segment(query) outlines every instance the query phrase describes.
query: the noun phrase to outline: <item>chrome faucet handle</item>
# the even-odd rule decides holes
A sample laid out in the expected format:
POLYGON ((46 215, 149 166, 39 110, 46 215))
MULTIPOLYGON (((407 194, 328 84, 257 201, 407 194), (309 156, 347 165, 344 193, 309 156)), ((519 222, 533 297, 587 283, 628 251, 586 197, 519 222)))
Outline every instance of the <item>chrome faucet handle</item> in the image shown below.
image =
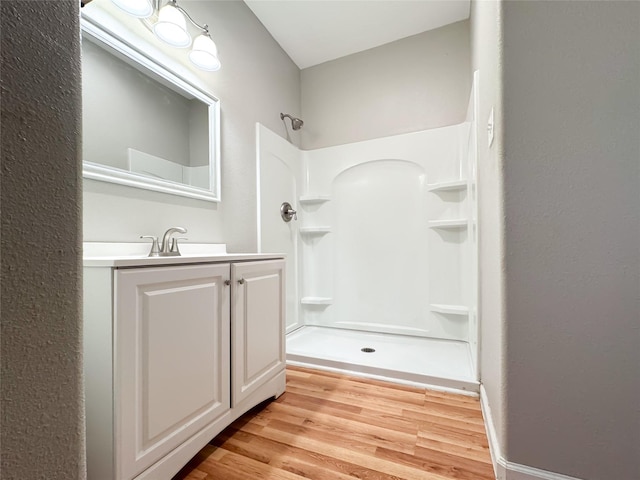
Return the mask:
POLYGON ((158 238, 154 236, 144 235, 139 237, 142 239, 145 238, 151 239, 152 243, 150 252, 148 256, 151 257, 155 257, 159 256, 158 239, 158 238))
POLYGON ((163 236, 162 241, 160 248, 160 255, 166 255, 170 253, 170 242, 171 236, 175 233, 179 233, 183 234, 188 233, 186 229, 182 227, 171 227, 165 232, 163 236))
POLYGON ((170 252, 175 255, 180 256, 181 254, 179 250, 178 240, 186 240, 189 238, 185 237, 172 237, 171 245, 170 248, 170 252))
POLYGON ((288 222, 290 222, 293 218, 293 220, 297 220, 297 211, 293 209, 290 203, 288 202, 283 202, 280 208, 281 218, 282 216, 283 221, 288 222))

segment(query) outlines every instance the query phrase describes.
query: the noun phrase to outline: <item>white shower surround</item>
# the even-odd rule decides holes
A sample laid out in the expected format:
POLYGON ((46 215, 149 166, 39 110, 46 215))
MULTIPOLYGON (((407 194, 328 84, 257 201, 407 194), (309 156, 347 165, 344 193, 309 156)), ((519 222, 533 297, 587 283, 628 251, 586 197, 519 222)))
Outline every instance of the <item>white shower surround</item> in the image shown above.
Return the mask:
MULTIPOLYGON (((467 121, 457 125, 302 152, 261 125, 257 127, 259 238, 260 251, 283 251, 288 253, 288 292, 287 331, 291 332, 307 326, 324 327, 315 329, 318 340, 337 329, 390 334, 402 345, 408 337, 436 339, 441 342, 467 343, 470 355, 459 357, 470 364, 470 375, 434 374, 437 378, 453 378, 477 384, 478 328, 477 313, 476 139, 475 102, 472 94, 467 121), (289 201, 298 212, 298 220, 285 224, 279 217, 279 207, 283 201, 289 201)), ((358 364, 358 360, 345 352, 342 361, 335 358, 337 343, 327 342, 327 351, 305 355, 299 351, 301 334, 297 332, 291 339, 298 359, 315 357, 319 366, 358 364)), ((437 384, 425 371, 425 383, 437 384)))
POLYGON ((460 322, 462 315, 441 315, 431 311, 430 304, 466 306, 468 294, 460 283, 461 272, 468 256, 463 245, 467 235, 466 192, 461 190, 437 194, 428 190, 428 185, 465 179, 467 170, 460 145, 468 137, 469 124, 454 126, 304 152, 303 159, 303 197, 310 199, 299 204, 299 217, 302 260, 301 298, 325 298, 331 303, 324 308, 303 305, 301 319, 307 324, 468 341, 466 322, 460 322), (430 228, 429 221, 465 220, 461 228, 442 230, 430 228), (331 198, 323 203, 308 203, 315 197, 331 198), (323 227, 328 231, 309 231, 304 229, 323 227))

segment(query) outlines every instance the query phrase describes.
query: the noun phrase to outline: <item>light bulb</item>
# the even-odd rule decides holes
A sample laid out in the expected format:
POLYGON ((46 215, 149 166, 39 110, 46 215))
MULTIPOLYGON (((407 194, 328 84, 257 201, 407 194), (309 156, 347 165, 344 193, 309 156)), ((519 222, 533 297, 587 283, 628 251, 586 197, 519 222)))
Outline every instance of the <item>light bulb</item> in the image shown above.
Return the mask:
POLYGON ((203 34, 194 39, 192 51, 188 54, 190 59, 198 68, 209 71, 216 71, 221 68, 221 64, 218 58, 218 54, 216 45, 208 35, 203 34))
POLYGON ((154 8, 153 10, 152 0, 112 0, 113 3, 118 7, 129 14, 139 18, 147 18, 153 14, 154 8))
POLYGON ((188 47, 191 43, 191 38, 186 28, 186 20, 183 14, 171 4, 167 4, 159 11, 158 22, 154 24, 153 29, 156 36, 165 42, 175 47, 184 48, 188 47))

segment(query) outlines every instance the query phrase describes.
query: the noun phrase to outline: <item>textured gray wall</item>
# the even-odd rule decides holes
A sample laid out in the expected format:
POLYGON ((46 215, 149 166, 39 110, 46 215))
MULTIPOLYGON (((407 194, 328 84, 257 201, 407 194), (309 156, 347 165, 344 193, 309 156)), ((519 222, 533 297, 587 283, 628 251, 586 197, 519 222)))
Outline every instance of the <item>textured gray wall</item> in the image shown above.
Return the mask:
POLYGON ((302 130, 302 148, 313 149, 434 128, 464 122, 466 114, 471 84, 469 22, 463 21, 302 70, 302 107, 305 124, 302 130))
POLYGON ((503 174, 503 134, 502 111, 501 2, 479 0, 471 3, 471 37, 473 70, 479 70, 479 126, 478 149, 479 281, 479 305, 481 332, 481 357, 480 361, 481 375, 497 436, 504 456, 506 448, 504 432, 505 385, 504 378, 505 345, 504 306, 504 244, 503 239, 504 225, 503 192, 502 178, 503 174), (493 143, 489 147, 486 127, 491 108, 494 108, 495 134, 493 143))
POLYGON ((49 479, 71 480, 84 478, 84 433, 81 368, 80 273, 80 202, 79 198, 80 118, 80 81, 78 19, 78 1, 42 2, 2 0, 1 5, 2 170, 1 191, 2 215, 1 260, 2 286, 1 290, 2 420, 1 430, 2 480, 49 479))
MULTIPOLYGON (((300 71, 249 9, 242 1, 216 1, 186 0, 180 2, 196 20, 208 23, 220 54, 222 69, 217 72, 196 72, 199 79, 221 101, 221 152, 222 202, 217 204, 94 181, 85 181, 84 196, 84 235, 86 241, 136 241, 141 234, 159 235, 168 227, 175 224, 187 227, 189 241, 228 243, 230 251, 256 251, 257 245, 255 142, 255 123, 260 122, 285 138, 286 132, 279 116, 281 111, 300 116, 300 71)), ((92 2, 85 9, 99 7, 99 2, 92 2)))
POLYGON ((588 480, 634 480, 640 477, 640 196, 640 2, 519 2, 504 2, 504 151, 507 347, 507 426, 508 460, 588 480))

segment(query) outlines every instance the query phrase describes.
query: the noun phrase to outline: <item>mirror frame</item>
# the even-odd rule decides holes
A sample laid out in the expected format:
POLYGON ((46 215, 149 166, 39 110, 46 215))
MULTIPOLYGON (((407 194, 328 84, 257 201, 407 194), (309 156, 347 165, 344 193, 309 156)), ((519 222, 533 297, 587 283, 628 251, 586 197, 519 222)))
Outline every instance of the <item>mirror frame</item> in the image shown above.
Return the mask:
POLYGON ((213 202, 221 202, 220 185, 220 110, 219 100, 184 78, 178 75, 149 56, 83 16, 81 20, 81 30, 83 41, 90 41, 129 64, 154 80, 184 96, 197 99, 208 105, 209 135, 209 189, 201 188, 146 176, 121 169, 83 160, 83 178, 113 183, 213 202))

